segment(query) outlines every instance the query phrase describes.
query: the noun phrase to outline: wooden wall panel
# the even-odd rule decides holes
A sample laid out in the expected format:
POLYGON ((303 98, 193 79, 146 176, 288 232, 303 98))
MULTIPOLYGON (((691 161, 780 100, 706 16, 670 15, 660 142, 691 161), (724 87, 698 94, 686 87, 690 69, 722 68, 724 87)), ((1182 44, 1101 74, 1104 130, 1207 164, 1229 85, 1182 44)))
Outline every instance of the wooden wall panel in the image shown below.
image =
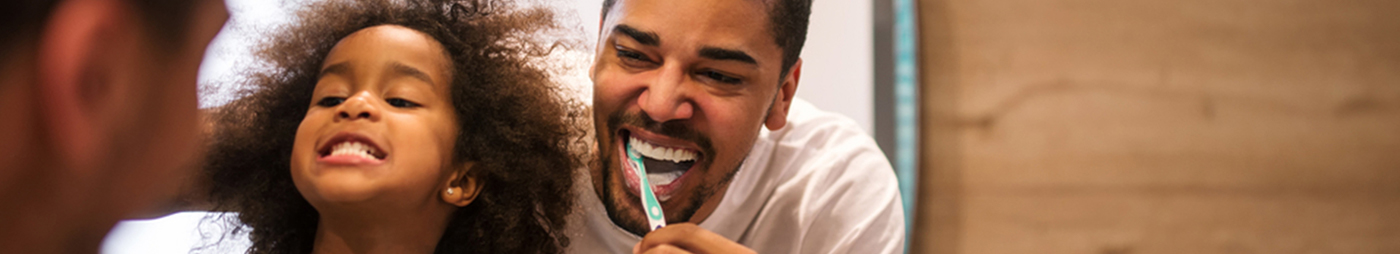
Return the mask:
POLYGON ((1250 0, 933 0, 920 2, 923 117, 920 206, 913 249, 928 253, 1400 253, 1400 1, 1250 0))

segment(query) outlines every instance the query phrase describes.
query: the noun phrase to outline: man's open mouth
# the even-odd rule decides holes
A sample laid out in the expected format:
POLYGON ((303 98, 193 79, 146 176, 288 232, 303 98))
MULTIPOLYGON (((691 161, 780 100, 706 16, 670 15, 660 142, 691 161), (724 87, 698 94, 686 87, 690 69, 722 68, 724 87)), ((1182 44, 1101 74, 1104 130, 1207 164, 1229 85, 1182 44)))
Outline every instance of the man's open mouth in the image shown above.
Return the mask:
MULTIPOLYGON (((624 143, 620 145, 621 151, 621 159, 625 162, 627 149, 635 150, 642 157, 643 165, 646 170, 646 178, 659 200, 664 201, 670 198, 673 190, 678 187, 687 174, 701 159, 703 154, 694 149, 658 144, 639 137, 626 130, 622 130, 619 137, 624 143)), ((633 192, 637 191, 640 179, 627 179, 628 186, 633 192)), ((628 163, 622 163, 626 176, 635 178, 635 173, 628 163)))

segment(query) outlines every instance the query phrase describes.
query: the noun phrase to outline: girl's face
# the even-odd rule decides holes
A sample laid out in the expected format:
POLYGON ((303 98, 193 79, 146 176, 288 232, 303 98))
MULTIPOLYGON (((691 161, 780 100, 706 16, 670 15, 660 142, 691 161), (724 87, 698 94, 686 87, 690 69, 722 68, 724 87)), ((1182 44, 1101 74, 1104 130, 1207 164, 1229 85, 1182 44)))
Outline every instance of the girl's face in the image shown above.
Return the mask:
POLYGON ((412 208, 446 203, 437 200, 438 194, 445 192, 460 170, 454 170, 450 157, 457 131, 455 116, 449 94, 451 64, 440 44, 426 34, 402 26, 382 25, 360 30, 344 38, 332 49, 322 65, 310 107, 296 133, 291 162, 292 177, 298 190, 315 207, 323 213, 330 207, 397 207, 412 208))

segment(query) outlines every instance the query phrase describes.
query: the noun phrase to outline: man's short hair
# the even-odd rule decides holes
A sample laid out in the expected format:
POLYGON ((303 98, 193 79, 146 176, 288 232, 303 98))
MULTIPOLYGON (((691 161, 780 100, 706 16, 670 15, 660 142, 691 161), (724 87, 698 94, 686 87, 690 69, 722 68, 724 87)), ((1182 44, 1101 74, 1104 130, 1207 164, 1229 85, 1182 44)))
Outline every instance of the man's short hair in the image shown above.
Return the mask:
MULTIPOLYGON (((797 61, 804 45, 808 27, 812 0, 771 0, 769 12, 769 27, 779 48, 783 50, 780 81, 787 75, 789 70, 797 61)), ((604 0, 601 17, 605 20, 612 7, 616 4, 617 0, 604 0)))

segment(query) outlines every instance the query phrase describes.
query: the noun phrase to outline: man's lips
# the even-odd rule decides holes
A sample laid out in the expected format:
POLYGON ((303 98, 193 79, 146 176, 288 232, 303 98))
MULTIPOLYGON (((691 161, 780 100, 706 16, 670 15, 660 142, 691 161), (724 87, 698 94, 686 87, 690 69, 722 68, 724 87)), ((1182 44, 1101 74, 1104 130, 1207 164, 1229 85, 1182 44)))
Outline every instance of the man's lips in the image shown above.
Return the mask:
POLYGON ((341 132, 331 137, 321 144, 317 150, 317 162, 326 164, 350 166, 363 165, 380 165, 386 160, 389 154, 379 146, 370 138, 361 134, 349 132, 341 132))
POLYGON ((625 141, 629 136, 634 137, 653 144, 662 146, 688 150, 693 151, 700 151, 701 149, 693 142, 650 132, 644 130, 640 130, 630 127, 623 127, 617 131, 617 135, 625 141))
MULTIPOLYGON (((689 147, 694 147, 693 143, 683 141, 646 132, 640 132, 628 129, 624 129, 617 132, 616 140, 620 167, 625 180, 628 192, 639 196, 641 178, 637 173, 628 155, 627 147, 630 139, 635 138, 643 142, 651 143, 652 146, 662 146, 673 149, 683 149, 699 154, 698 150, 689 147), (670 146, 676 143, 680 146, 670 146)), ((675 190, 679 188, 688 179, 697 163, 705 157, 700 153, 690 168, 684 169, 685 173, 666 184, 651 183, 653 191, 657 198, 663 202, 669 199, 675 190)), ((643 157, 651 160, 657 158, 643 157)))

